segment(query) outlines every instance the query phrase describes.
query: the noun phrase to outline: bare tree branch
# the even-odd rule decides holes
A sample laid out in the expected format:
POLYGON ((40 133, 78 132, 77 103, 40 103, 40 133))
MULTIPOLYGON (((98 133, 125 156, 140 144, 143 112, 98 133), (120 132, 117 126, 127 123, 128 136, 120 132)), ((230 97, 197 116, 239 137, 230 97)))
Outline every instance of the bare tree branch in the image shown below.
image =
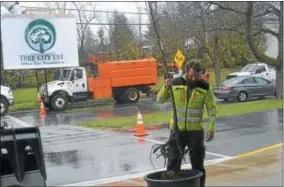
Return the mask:
MULTIPOLYGON (((237 28, 223 27, 218 27, 220 28, 216 28, 205 30, 202 31, 207 32, 222 31, 230 31, 235 32, 241 35, 245 36, 246 34, 246 32, 239 31, 237 28)), ((252 37, 255 37, 259 35, 264 31, 261 30, 259 30, 252 34, 252 37)))
POLYGON ((216 28, 203 30, 201 31, 206 32, 221 31, 231 31, 236 32, 242 35, 245 35, 245 32, 242 32, 236 29, 237 28, 223 27, 218 27, 220 28, 216 28))
POLYGON ((257 18, 269 15, 269 14, 273 14, 274 12, 270 10, 266 9, 265 12, 263 12, 259 14, 253 16, 253 18, 257 18))
MULTIPOLYGON (((80 12, 80 9, 76 3, 74 1, 73 4, 78 12, 79 13, 78 17, 79 15, 79 21, 81 24, 82 20, 80 12)), ((81 39, 81 33, 79 28, 77 28, 77 32, 80 39, 81 39)), ((82 25, 80 24, 81 29, 82 29, 82 25)))
MULTIPOLYGON (((47 2, 43 4, 49 9, 41 8, 38 9, 42 10, 46 10, 51 9, 52 11, 52 9, 56 10, 60 13, 64 13, 65 15, 65 13, 70 14, 71 11, 67 8, 68 4, 68 2, 47 2)), ((33 9, 35 9, 34 7, 33 9)))
POLYGON ((249 45, 254 55, 258 60, 266 63, 272 66, 277 67, 279 66, 278 60, 270 57, 266 55, 259 50, 255 44, 253 40, 252 29, 252 25, 251 25, 253 13, 253 2, 247 2, 248 7, 247 5, 246 20, 245 24, 246 32, 246 37, 249 45))
POLYGON ((221 9, 233 12, 240 15, 244 15, 245 13, 245 12, 231 8, 222 6, 222 5, 216 2, 212 2, 211 0, 210 4, 213 5, 215 5, 219 7, 221 9))
POLYGON ((266 28, 265 28, 257 23, 257 22, 252 19, 251 21, 252 23, 251 22, 252 25, 257 27, 258 29, 264 33, 269 34, 277 38, 279 38, 280 35, 278 35, 280 34, 270 29, 266 28))
POLYGON ((263 28, 260 28, 261 31, 265 33, 270 34, 276 37, 277 38, 281 37, 279 35, 279 34, 272 30, 265 28, 261 27, 263 28))
POLYGON ((79 57, 83 58, 84 54, 84 44, 86 36, 86 32, 89 25, 95 18, 96 14, 95 11, 95 7, 92 3, 86 4, 79 3, 75 2, 73 2, 73 6, 74 5, 76 10, 77 10, 79 22, 77 29, 77 31, 79 38, 79 57), (91 7, 93 10, 90 15, 87 16, 84 11, 83 13, 82 10, 87 6, 91 6, 91 7))
POLYGON ((270 4, 269 3, 269 8, 271 8, 271 10, 268 10, 274 13, 277 17, 280 17, 281 12, 279 8, 278 10, 274 5, 270 4))

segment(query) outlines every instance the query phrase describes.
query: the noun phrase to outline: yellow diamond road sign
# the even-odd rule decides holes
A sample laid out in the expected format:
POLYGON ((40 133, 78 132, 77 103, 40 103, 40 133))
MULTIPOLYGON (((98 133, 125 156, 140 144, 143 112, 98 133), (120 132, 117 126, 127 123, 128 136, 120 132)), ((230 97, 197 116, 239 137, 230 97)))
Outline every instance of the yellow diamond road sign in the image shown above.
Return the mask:
POLYGON ((182 69, 182 68, 185 58, 181 50, 179 49, 178 49, 174 58, 174 60, 180 69, 182 69))

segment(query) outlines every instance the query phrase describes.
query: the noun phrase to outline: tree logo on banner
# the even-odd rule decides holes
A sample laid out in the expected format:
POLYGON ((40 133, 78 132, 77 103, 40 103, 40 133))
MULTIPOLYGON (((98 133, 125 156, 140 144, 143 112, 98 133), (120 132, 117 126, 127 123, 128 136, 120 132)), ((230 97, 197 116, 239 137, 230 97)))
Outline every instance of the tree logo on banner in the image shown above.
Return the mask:
POLYGON ((47 51, 53 47, 56 41, 56 32, 54 26, 49 22, 45 20, 41 19, 37 19, 29 23, 25 31, 25 39, 29 47, 35 51, 37 51, 41 53, 43 53, 46 51, 47 51))

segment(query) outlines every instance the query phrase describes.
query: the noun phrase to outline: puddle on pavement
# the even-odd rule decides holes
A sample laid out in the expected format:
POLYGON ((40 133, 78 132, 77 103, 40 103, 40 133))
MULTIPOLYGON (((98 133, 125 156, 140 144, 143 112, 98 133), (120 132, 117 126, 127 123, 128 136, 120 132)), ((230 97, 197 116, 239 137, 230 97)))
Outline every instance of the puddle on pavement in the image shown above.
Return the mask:
POLYGON ((70 165, 74 168, 78 168, 79 166, 79 157, 78 150, 67 150, 69 151, 57 152, 52 152, 44 154, 44 158, 46 161, 48 165, 46 166, 60 166, 66 164, 70 165))
MULTIPOLYGON (((137 115, 137 107, 135 106, 130 107, 118 108, 117 109, 113 108, 109 110, 83 111, 85 112, 68 112, 58 113, 52 112, 45 116, 41 116, 37 113, 27 114, 15 114, 14 116, 19 118, 24 121, 32 125, 44 126, 53 125, 74 125, 83 122, 93 120, 97 120, 108 119, 117 117, 121 117, 131 115, 137 115)), ((279 124, 278 127, 279 130, 282 130, 283 126, 283 108, 278 110, 265 112, 261 112, 253 114, 246 114, 244 118, 244 116, 234 116, 222 117, 217 119, 217 123, 225 120, 227 122, 229 119, 231 125, 226 129, 216 129, 220 131, 234 130, 232 128, 237 128, 247 126, 248 128, 261 121, 260 125, 274 128, 276 127, 270 124, 279 124)), ((159 107, 152 107, 150 110, 148 106, 146 107, 140 107, 139 110, 144 114, 156 111, 164 111, 171 110, 166 107, 163 109, 159 109, 159 107)))
POLYGON ((86 121, 92 120, 96 120, 109 119, 117 117, 123 117, 133 115, 137 115, 138 109, 143 114, 161 111, 166 111, 170 110, 169 105, 159 105, 154 102, 149 101, 141 103, 124 105, 114 105, 111 107, 96 107, 95 109, 91 110, 82 111, 78 110, 65 112, 49 112, 45 117, 41 117, 38 112, 20 113, 14 113, 13 116, 17 117, 24 121, 33 125, 37 125, 41 126, 46 125, 55 125, 62 124, 71 125, 86 121))
MULTIPOLYGON (((149 143, 137 144, 135 139, 131 141, 126 141, 124 137, 117 136, 114 132, 96 130, 92 131, 86 128, 79 128, 70 125, 75 123, 90 120, 101 118, 107 118, 114 114, 113 111, 103 111, 91 112, 62 113, 52 113, 46 116, 41 130, 43 139, 48 175, 48 181, 49 185, 56 185, 69 183, 86 180, 91 180, 100 178, 111 177, 110 174, 114 175, 122 175, 131 172, 145 171, 152 168, 149 162, 150 147, 149 143), (130 154, 120 154, 123 151, 130 154), (82 174, 85 172, 89 173, 86 175, 82 174), (138 162, 136 158, 141 158, 138 162)), ((261 132, 265 134, 265 131, 282 131, 283 110, 251 114, 243 116, 236 116, 218 119, 217 123, 221 122, 225 124, 224 128, 228 130, 227 134, 232 131, 227 128, 235 127, 235 133, 238 133, 239 139, 235 138, 237 142, 243 138, 244 134, 241 129, 245 130, 245 126, 254 124, 257 129, 257 133, 261 132)), ((246 177, 238 173, 259 173, 262 167, 265 169, 277 164, 279 157, 272 154, 260 157, 247 158, 230 164, 235 168, 227 166, 214 167, 214 175, 216 172, 217 178, 220 177, 226 178, 228 174, 234 174, 235 180, 246 177), (258 168, 257 165, 261 167, 256 172, 250 168, 258 168)), ((163 130, 167 132, 155 131, 152 132, 150 138, 160 141, 164 141, 168 140, 169 130, 163 130)), ((37 113, 32 116, 26 115, 17 116, 22 120, 38 124, 39 117, 37 113)), ((136 114, 136 109, 132 107, 127 107, 127 109, 117 109, 117 114, 121 114, 126 110, 136 114)), ((163 160, 158 160, 157 165, 163 166, 163 160)), ((252 137, 255 131, 251 131, 252 137)), ((217 146, 224 146, 224 143, 217 146)), ((235 146, 231 149, 238 149, 235 146)), ((252 144, 254 139, 251 137, 252 144)), ((226 138, 232 138, 227 135, 226 138)))

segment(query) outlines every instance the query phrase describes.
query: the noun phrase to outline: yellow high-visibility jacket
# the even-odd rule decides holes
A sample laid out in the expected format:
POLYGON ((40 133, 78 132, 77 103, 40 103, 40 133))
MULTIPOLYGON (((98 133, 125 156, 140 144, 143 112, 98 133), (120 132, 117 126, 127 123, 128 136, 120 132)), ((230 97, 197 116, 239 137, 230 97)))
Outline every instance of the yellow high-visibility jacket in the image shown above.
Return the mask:
MULTIPOLYGON (((172 86, 177 111, 178 123, 179 130, 181 131, 204 130, 204 121, 203 117, 204 111, 205 106, 207 111, 208 117, 208 123, 207 130, 215 132, 216 105, 212 89, 208 83, 202 79, 198 80, 196 86, 192 89, 192 93, 188 103, 187 112, 187 116, 186 114, 187 96, 187 92, 188 86, 186 86, 185 79, 182 77, 173 79, 172 86)), ((170 90, 163 86, 159 92, 157 96, 157 103, 163 103, 167 101, 171 97, 170 90)), ((173 117, 170 121, 170 128, 173 129, 174 122, 173 117)))

